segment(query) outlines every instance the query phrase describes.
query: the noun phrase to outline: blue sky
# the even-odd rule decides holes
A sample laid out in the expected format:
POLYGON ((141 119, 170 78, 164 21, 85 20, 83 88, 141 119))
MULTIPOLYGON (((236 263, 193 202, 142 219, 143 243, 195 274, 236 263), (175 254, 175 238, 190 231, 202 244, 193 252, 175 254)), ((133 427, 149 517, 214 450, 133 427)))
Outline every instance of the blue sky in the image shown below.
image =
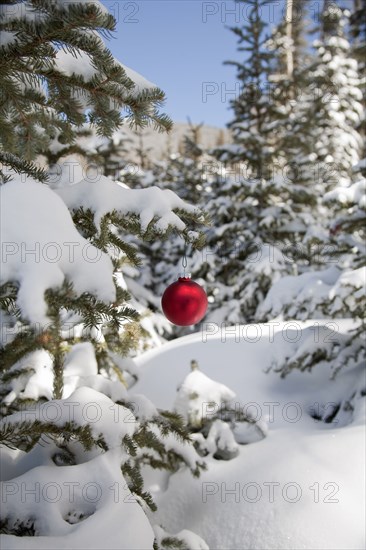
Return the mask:
MULTIPOLYGON (((237 93, 239 84, 236 80, 234 67, 224 66, 222 61, 230 59, 240 60, 240 55, 236 51, 236 36, 226 27, 244 23, 246 4, 238 4, 231 0, 224 1, 186 0, 103 0, 104 5, 115 15, 118 22, 116 37, 108 42, 108 47, 119 60, 140 73, 165 91, 167 100, 164 111, 176 122, 186 122, 188 115, 194 124, 202 122, 208 125, 224 127, 231 118, 229 102, 237 93)), ((263 14, 265 20, 271 22, 281 15, 284 0, 270 0, 263 14)), ((321 1, 314 0, 314 6, 321 1)))

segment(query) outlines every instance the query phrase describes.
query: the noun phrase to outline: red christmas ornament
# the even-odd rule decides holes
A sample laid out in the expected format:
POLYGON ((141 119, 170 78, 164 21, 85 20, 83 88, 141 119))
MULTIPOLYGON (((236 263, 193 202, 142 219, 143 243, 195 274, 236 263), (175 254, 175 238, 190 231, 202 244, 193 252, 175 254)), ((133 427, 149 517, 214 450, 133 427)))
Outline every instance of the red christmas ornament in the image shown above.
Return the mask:
POLYGON ((208 302, 206 294, 204 290, 199 284, 184 276, 178 278, 178 280, 167 287, 162 297, 162 308, 165 315, 169 321, 178 326, 188 326, 198 323, 204 316, 207 310, 208 302))

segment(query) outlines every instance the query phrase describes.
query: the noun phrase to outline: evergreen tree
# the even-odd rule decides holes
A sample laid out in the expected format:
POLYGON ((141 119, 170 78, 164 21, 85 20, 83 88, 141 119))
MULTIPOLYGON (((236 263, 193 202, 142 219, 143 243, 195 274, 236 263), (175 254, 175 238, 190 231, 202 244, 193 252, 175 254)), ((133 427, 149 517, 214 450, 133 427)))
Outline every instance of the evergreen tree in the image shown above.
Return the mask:
MULTIPOLYGON (((354 0, 354 7, 350 17, 350 38, 352 55, 356 59, 358 66, 358 70, 360 78, 360 85, 363 96, 363 103, 365 103, 366 91, 366 23, 364 15, 366 8, 366 0, 354 0)), ((366 176, 366 148, 366 131, 365 112, 357 128, 363 140, 363 146, 361 156, 364 166, 362 167, 363 175, 366 176)))
POLYGON ((256 311, 273 282, 278 279, 281 273, 292 272, 292 265, 285 251, 280 250, 283 245, 282 220, 289 211, 286 202, 286 189, 281 180, 247 180, 229 166, 218 167, 216 173, 211 168, 210 199, 207 204, 207 211, 210 217, 215 220, 215 224, 206 233, 206 245, 203 251, 196 251, 192 260, 192 276, 205 279, 210 302, 210 310, 205 320, 216 322, 245 323, 256 320, 256 311))
POLYGON ((124 183, 130 183, 129 176, 134 176, 134 170, 129 171, 128 168, 133 166, 132 162, 129 159, 131 144, 131 138, 129 138, 121 131, 115 131, 113 135, 109 138, 102 138, 95 148, 97 157, 94 161, 102 171, 102 174, 114 180, 119 180, 123 179, 124 183))
MULTIPOLYGON (((317 269, 325 265, 329 258, 329 252, 331 248, 336 252, 336 246, 328 247, 327 225, 329 216, 329 209, 320 201, 326 191, 337 185, 342 180, 346 186, 352 174, 353 165, 358 162, 360 147, 360 136, 357 129, 362 117, 360 83, 355 62, 350 56, 350 49, 345 33, 347 15, 334 3, 325 2, 321 18, 321 25, 317 29, 321 36, 314 44, 315 49, 311 56, 309 51, 300 64, 295 65, 291 78, 275 76, 281 90, 283 83, 290 92, 290 100, 286 109, 286 120, 283 125, 282 138, 279 146, 282 158, 279 163, 288 182, 289 192, 288 204, 291 205, 297 221, 297 230, 293 241, 287 244, 288 254, 297 265, 300 273, 312 266, 317 269)), ((287 52, 282 44, 290 45, 285 34, 286 26, 284 23, 282 33, 277 31, 268 46, 278 50, 283 72, 288 75, 286 71, 287 52)), ((299 49, 293 43, 294 53, 299 49)))
POLYGON ((137 141, 137 145, 135 151, 137 157, 138 165, 140 169, 145 170, 149 168, 150 164, 148 154, 151 149, 146 147, 144 140, 144 136, 140 128, 139 130, 136 131, 137 141))
POLYGON ((34 0, 9 0, 1 3, 0 28, 2 33, 0 71, 2 84, 1 93, 0 128, 2 150, 0 159, 3 164, 19 171, 25 171, 37 177, 42 176, 40 170, 32 163, 46 148, 57 131, 64 133, 64 142, 74 142, 76 128, 89 121, 102 133, 109 135, 119 126, 123 117, 132 124, 144 126, 151 120, 157 128, 170 128, 170 120, 157 112, 164 96, 162 91, 143 82, 136 86, 133 80, 134 73, 115 60, 96 31, 108 36, 115 28, 115 20, 99 2, 66 3, 62 1, 34 0))
MULTIPOLYGON (((351 47, 346 34, 346 28, 349 12, 343 12, 341 8, 333 4, 325 7, 322 17, 322 24, 324 31, 324 41, 315 43, 317 51, 317 59, 314 65, 310 67, 309 74, 315 85, 311 86, 315 94, 313 106, 313 111, 318 130, 318 134, 314 144, 318 162, 327 164, 335 170, 338 183, 344 178, 346 182, 351 178, 353 166, 359 162, 362 142, 357 129, 363 116, 362 97, 357 65, 351 56, 351 47)), ((326 182, 328 190, 334 187, 334 183, 326 182)))
POLYGON ((330 364, 335 376, 338 371, 346 367, 353 368, 362 375, 366 353, 365 340, 365 312, 366 302, 365 283, 366 269, 365 230, 366 210, 365 197, 366 183, 364 178, 347 187, 341 186, 326 194, 324 201, 332 206, 333 218, 330 228, 330 238, 327 246, 335 246, 344 252, 333 259, 323 271, 310 271, 301 275, 281 278, 271 289, 259 309, 261 318, 273 318, 280 314, 286 319, 326 319, 323 323, 316 322, 305 330, 306 335, 299 349, 294 349, 294 354, 275 366, 283 377, 294 369, 309 370, 319 364, 330 364), (352 320, 352 324, 343 328, 340 320, 352 320))
POLYGON ((306 49, 307 27, 307 5, 303 2, 287 0, 283 20, 274 30, 266 45, 274 54, 269 78, 272 85, 273 118, 277 141, 276 147, 278 152, 274 172, 277 178, 282 178, 288 191, 286 199, 287 209, 284 213, 282 234, 282 239, 288 259, 293 263, 294 269, 300 272, 312 266, 319 267, 319 250, 324 244, 325 232, 320 226, 319 222, 324 214, 321 210, 320 201, 323 189, 313 170, 314 158, 313 145, 307 135, 311 130, 312 120, 305 118, 303 112, 307 83, 307 69, 311 61, 311 53, 306 49))
POLYGON ((210 297, 212 301, 210 319, 215 321, 248 322, 256 319, 256 311, 274 281, 284 274, 307 268, 315 255, 313 247, 322 241, 316 226, 314 189, 295 184, 287 170, 287 160, 285 154, 287 125, 291 124, 291 111, 299 94, 298 79, 303 51, 305 13, 288 1, 284 20, 274 32, 269 40, 264 36, 265 24, 260 17, 262 3, 250 1, 251 19, 248 24, 234 30, 243 46, 238 50, 248 52, 248 57, 243 64, 233 63, 238 69, 237 75, 244 90, 253 82, 256 90, 263 90, 260 96, 248 102, 244 94, 232 102, 235 120, 229 125, 233 130, 233 146, 220 146, 215 155, 225 163, 224 168, 219 168, 208 205, 208 211, 214 219, 220 221, 207 234, 207 246, 211 251, 201 263, 196 262, 197 274, 207 279, 210 297), (264 165, 268 170, 263 173, 264 165))
POLYGON ((157 175, 159 184, 163 187, 178 192, 180 197, 194 204, 204 203, 203 197, 204 193, 203 184, 203 179, 205 175, 203 168, 203 164, 207 161, 207 153, 203 148, 200 142, 200 130, 203 124, 197 125, 189 124, 189 130, 184 136, 180 147, 181 153, 172 153, 167 163, 162 163, 161 169, 157 175))
MULTIPOLYGON (((273 53, 269 79, 271 83, 272 99, 276 124, 275 128, 277 136, 278 162, 279 171, 283 171, 294 184, 290 186, 293 190, 297 182, 297 170, 293 175, 290 164, 293 150, 301 148, 303 142, 297 143, 293 138, 298 138, 293 122, 295 106, 301 99, 305 85, 303 69, 309 59, 309 54, 306 50, 305 22, 307 13, 305 3, 291 0, 287 0, 283 20, 273 30, 265 46, 273 53)), ((297 164, 300 159, 296 158, 297 164)))
POLYGON ((247 163, 249 176, 260 179, 268 177, 271 171, 276 154, 272 128, 271 124, 273 120, 269 84, 270 67, 272 54, 265 47, 267 39, 266 30, 266 24, 260 17, 265 4, 265 0, 243 0, 251 8, 247 10, 248 20, 242 27, 236 27, 230 28, 238 38, 238 51, 246 57, 243 61, 228 61, 224 63, 236 67, 237 78, 241 86, 240 96, 231 101, 231 106, 234 112, 234 118, 228 126, 232 130, 235 147, 225 152, 224 157, 218 150, 218 159, 223 160, 241 161, 247 163))
POLYGON ((293 112, 290 131, 287 138, 289 144, 294 145, 286 148, 290 161, 297 165, 296 180, 307 185, 312 181, 325 186, 325 190, 330 190, 343 180, 347 184, 352 174, 352 168, 360 159, 361 139, 357 130, 363 115, 361 102, 360 79, 357 73, 357 64, 351 56, 351 47, 346 35, 347 15, 335 4, 326 3, 321 18, 321 39, 314 42, 315 52, 313 60, 303 68, 301 79, 303 86, 302 94, 293 112))
MULTIPOLYGON (((328 362, 336 372, 345 366, 356 366, 361 364, 365 356, 364 329, 364 267, 365 263, 364 230, 364 180, 360 176, 353 184, 354 172, 358 173, 362 165, 359 161, 361 138, 359 131, 362 119, 361 90, 361 81, 357 73, 357 62, 351 56, 352 51, 346 35, 347 18, 349 14, 333 2, 325 1, 319 30, 321 39, 316 41, 313 59, 302 69, 303 102, 295 102, 287 139, 293 146, 286 148, 287 157, 297 162, 296 185, 305 187, 312 183, 310 191, 317 195, 317 216, 323 228, 323 243, 319 250, 323 266, 327 268, 322 271, 308 271, 297 277, 284 277, 273 286, 258 311, 259 319, 266 320, 281 314, 286 319, 298 319, 321 318, 332 319, 335 337, 329 339, 326 326, 308 329, 308 339, 302 348, 278 367, 283 376, 295 368, 306 370, 322 362, 328 362), (356 329, 342 331, 336 321, 342 318, 353 319, 356 329), (322 335, 314 340, 313 333, 317 329, 322 335)), ((304 214, 304 208, 308 201, 300 201, 300 215, 304 214)))
MULTIPOLYGON (((1 58, 0 62, 1 102, 0 114, 2 177, 1 198, 8 205, 2 220, 2 237, 11 250, 3 247, 0 299, 3 338, 1 348, 1 415, 0 428, 2 444, 29 453, 23 468, 41 466, 40 476, 53 457, 53 467, 67 464, 78 473, 81 462, 97 460, 108 472, 118 456, 117 481, 124 482, 144 509, 156 509, 151 497, 145 490, 141 468, 145 465, 173 472, 182 464, 187 464, 196 476, 203 466, 197 454, 185 455, 189 437, 178 415, 158 410, 142 396, 131 397, 126 388, 137 378, 136 368, 127 353, 140 342, 139 316, 129 303, 129 294, 124 283, 121 268, 126 259, 134 265, 138 250, 127 241, 132 234, 150 242, 165 235, 187 233, 189 225, 199 223, 202 217, 199 211, 170 192, 157 189, 131 190, 100 174, 96 182, 86 176, 81 181, 61 180, 56 183, 47 170, 47 160, 65 167, 66 153, 82 153, 89 148, 81 140, 92 137, 94 130, 109 138, 124 120, 141 127, 150 121, 160 128, 170 127, 169 119, 157 111, 164 95, 141 77, 115 61, 97 32, 114 30, 115 21, 99 2, 66 3, 62 1, 1 2, 1 58), (91 424, 81 413, 67 409, 68 399, 85 409, 91 401, 102 408, 102 420, 91 424), (49 403, 62 411, 57 421, 48 420, 45 412, 49 403), (110 430, 113 407, 123 415, 110 430), (46 255, 51 244, 57 256, 46 255), (41 170, 36 163, 41 156, 43 164, 41 170), (44 185, 37 180, 48 180, 50 185, 44 185), (44 440, 48 451, 42 454, 44 440)), ((10 500, 2 509, 1 532, 16 535, 48 535, 39 507, 31 513, 26 505, 14 513, 10 500)), ((97 148, 92 152, 97 157, 104 151, 97 148)), ((89 512, 83 509, 79 514, 82 520, 89 512)), ((191 242, 199 242, 197 232, 191 242)))

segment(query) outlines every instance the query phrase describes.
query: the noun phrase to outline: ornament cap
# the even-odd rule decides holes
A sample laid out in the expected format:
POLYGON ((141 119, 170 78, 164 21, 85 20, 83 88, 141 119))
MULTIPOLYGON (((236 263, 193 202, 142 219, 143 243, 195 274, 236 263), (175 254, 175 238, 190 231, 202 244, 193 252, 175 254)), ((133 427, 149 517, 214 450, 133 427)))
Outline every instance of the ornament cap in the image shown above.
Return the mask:
POLYGON ((191 280, 191 273, 181 272, 179 272, 178 275, 178 280, 181 279, 187 280, 191 280))

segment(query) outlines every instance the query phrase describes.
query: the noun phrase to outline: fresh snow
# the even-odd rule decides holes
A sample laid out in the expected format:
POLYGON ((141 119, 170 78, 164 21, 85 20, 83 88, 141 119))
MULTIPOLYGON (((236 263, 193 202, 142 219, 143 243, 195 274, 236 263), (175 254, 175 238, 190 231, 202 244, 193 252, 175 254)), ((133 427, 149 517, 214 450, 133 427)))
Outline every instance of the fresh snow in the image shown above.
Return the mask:
MULTIPOLYGON (((151 550, 154 539, 154 533, 143 510, 130 493, 120 469, 121 454, 117 448, 82 464, 62 466, 58 467, 54 464, 37 466, 9 480, 2 479, 2 513, 21 520, 31 517, 40 518, 37 527, 41 536, 20 538, 8 535, 1 535, 1 548, 10 550, 31 549, 57 550, 66 549, 74 550, 97 549, 105 548, 120 550, 151 550), (30 492, 25 495, 26 488, 30 492)), ((15 456, 15 462, 28 462, 23 467, 31 467, 32 453, 27 456, 15 456)), ((2 453, 2 459, 5 463, 2 472, 6 471, 6 461, 10 459, 10 452, 5 448, 2 453)))
POLYGON ((344 205, 358 205, 360 209, 366 209, 366 179, 364 177, 358 181, 347 187, 338 187, 332 191, 328 192, 325 196, 325 199, 331 201, 338 201, 344 205))
MULTIPOLYGON (((75 55, 69 51, 61 49, 57 53, 54 59, 54 64, 59 71, 68 76, 72 76, 72 74, 81 75, 85 81, 91 80, 99 72, 93 64, 92 59, 87 53, 81 50, 75 55)), ((131 80, 133 84, 132 95, 136 95, 146 90, 153 89, 157 86, 149 81, 137 72, 119 62, 116 62, 122 67, 125 72, 127 77, 131 80)), ((8 42, 11 38, 7 38, 8 42)))
POLYGON ((128 489, 120 468, 123 452, 121 442, 125 435, 132 435, 138 426, 130 410, 113 402, 105 395, 85 386, 74 391, 67 399, 51 401, 34 407, 27 411, 20 411, 1 420, 0 427, 26 420, 50 421, 60 426, 71 420, 78 426, 90 425, 93 437, 97 439, 101 432, 110 450, 103 454, 97 452, 85 453, 81 464, 58 466, 54 455, 51 461, 51 454, 58 450, 47 438, 34 447, 30 453, 14 452, 5 447, 1 448, 3 465, 1 471, 2 513, 16 521, 30 521, 29 518, 35 518, 35 530, 41 536, 20 538, 2 534, 2 548, 16 549, 23 548, 64 548, 77 549, 106 547, 106 534, 103 529, 108 529, 108 548, 131 550, 151 549, 154 538, 153 531, 144 512, 128 489), (23 492, 33 487, 35 492, 23 492))
POLYGON ((82 207, 86 209, 90 208, 95 213, 95 221, 98 226, 103 216, 115 210, 124 215, 129 214, 137 214, 140 218, 142 231, 145 231, 155 217, 159 218, 154 225, 158 230, 165 231, 170 224, 180 230, 185 229, 185 223, 171 210, 181 209, 192 213, 197 209, 181 199, 171 190, 162 190, 155 186, 145 189, 128 189, 104 176, 99 176, 98 181, 94 182, 86 179, 74 185, 57 189, 56 191, 70 209, 76 209, 82 207))
MULTIPOLYGON (((135 430, 136 424, 133 420, 133 416, 129 409, 115 403, 105 395, 93 389, 85 387, 80 387, 66 399, 56 400, 42 404, 38 404, 28 412, 28 419, 43 421, 50 421, 57 426, 62 426, 65 421, 72 421, 79 426, 83 426, 87 425, 89 420, 93 436, 97 439, 101 433, 105 439, 108 447, 118 447, 125 435, 131 436, 135 430), (132 417, 131 422, 123 422, 128 417, 132 417)), ((0 426, 8 424, 15 424, 24 421, 24 411, 20 411, 6 417, 0 421, 0 426)))
POLYGON ((16 37, 15 33, 8 31, 6 31, 2 30, 0 36, 0 47, 3 47, 8 45, 16 41, 16 37))
POLYGON ((235 398, 235 393, 224 385, 210 380, 205 374, 198 370, 195 370, 190 373, 179 387, 177 392, 177 396, 174 405, 174 409, 188 422, 193 425, 199 425, 203 418, 207 418, 207 412, 204 405, 212 401, 215 403, 228 403, 235 398))
MULTIPOLYGON (((239 445, 240 455, 227 462, 205 457, 208 467, 197 482, 185 471, 177 472, 166 487, 150 478, 150 488, 158 505, 157 516, 170 533, 187 527, 201 536, 212 549, 252 550, 305 549, 343 550, 364 548, 365 480, 364 454, 365 430, 364 426, 365 406, 359 391, 365 388, 365 373, 360 367, 341 372, 335 380, 330 380, 330 368, 320 365, 311 373, 293 372, 283 381, 274 370, 267 372, 273 362, 301 347, 307 325, 299 322, 256 325, 260 339, 254 337, 246 326, 218 327, 204 323, 201 332, 178 339, 157 350, 149 351, 136 360, 142 372, 135 389, 143 393, 159 407, 172 408, 177 401, 177 388, 188 373, 193 358, 201 368, 197 393, 209 392, 209 382, 205 383, 205 375, 235 390, 238 402, 259 419, 265 420, 268 426, 268 437, 248 445, 239 445), (354 397, 354 411, 346 407, 329 425, 310 417, 310 411, 328 412, 345 397, 354 397)), ((222 399, 223 395, 216 393, 214 397, 222 399)))
POLYGON ((155 89, 157 86, 149 81, 144 77, 137 72, 122 63, 119 63, 124 70, 128 78, 132 80, 134 84, 134 93, 140 93, 144 90, 155 89))
MULTIPOLYGON (((102 377, 89 367, 89 372, 85 372, 85 361, 90 356, 89 343, 75 345, 69 354, 65 371, 65 386, 70 376, 83 378, 83 385, 60 400, 53 400, 32 406, 4 418, 0 423, 0 429, 26 421, 50 422, 60 427, 69 421, 81 427, 89 425, 94 439, 99 439, 101 433, 109 449, 105 452, 95 448, 86 452, 79 443, 69 441, 69 446, 80 464, 69 463, 70 458, 48 437, 42 437, 29 453, 2 446, 0 475, 1 487, 2 513, 8 519, 10 527, 24 526, 35 530, 35 537, 29 536, 18 537, 7 535, 0 535, 1 548, 6 549, 82 549, 86 547, 94 549, 151 550, 155 535, 162 535, 163 531, 155 521, 151 523, 136 499, 130 492, 121 471, 121 463, 128 458, 120 443, 126 435, 131 436, 139 427, 138 419, 150 420, 157 415, 156 407, 143 395, 131 393, 128 398, 136 410, 136 415, 122 405, 115 404, 114 400, 127 399, 126 394, 114 390, 113 401, 103 394, 109 392, 107 387, 90 388, 89 382, 102 377)), ((198 456, 193 447, 169 435, 163 439, 167 450, 179 452, 189 467, 195 468, 198 456)), ((207 550, 205 542, 185 528, 182 532, 182 538, 194 548, 207 550)), ((162 437, 155 425, 156 436, 162 437)))
POLYGON ((59 196, 45 185, 28 178, 24 181, 19 177, 1 187, 1 222, 2 260, 1 283, 18 280, 20 285, 17 302, 25 317, 34 323, 48 324, 47 309, 44 293, 47 289, 61 286, 66 276, 72 282, 77 293, 89 292, 97 295, 100 300, 108 302, 115 300, 115 289, 112 278, 113 266, 109 256, 98 249, 80 235, 74 226, 69 210, 59 196), (16 219, 13 212, 17 212, 16 219))
POLYGON ((91 57, 83 51, 79 50, 77 56, 69 51, 60 49, 57 53, 54 59, 55 67, 61 72, 67 76, 71 76, 74 74, 82 76, 86 81, 92 79, 99 72, 93 65, 91 57))
POLYGON ((258 308, 258 317, 264 317, 269 314, 271 318, 277 317, 284 310, 290 318, 299 310, 301 304, 306 304, 308 309, 303 312, 308 318, 310 309, 312 318, 322 317, 320 304, 333 302, 333 311, 342 305, 342 300, 347 302, 351 310, 356 306, 355 299, 364 295, 366 288, 366 266, 358 269, 341 271, 336 265, 321 271, 310 271, 297 276, 285 276, 273 284, 264 300, 258 308), (350 292, 350 287, 354 289, 353 296, 350 292))

